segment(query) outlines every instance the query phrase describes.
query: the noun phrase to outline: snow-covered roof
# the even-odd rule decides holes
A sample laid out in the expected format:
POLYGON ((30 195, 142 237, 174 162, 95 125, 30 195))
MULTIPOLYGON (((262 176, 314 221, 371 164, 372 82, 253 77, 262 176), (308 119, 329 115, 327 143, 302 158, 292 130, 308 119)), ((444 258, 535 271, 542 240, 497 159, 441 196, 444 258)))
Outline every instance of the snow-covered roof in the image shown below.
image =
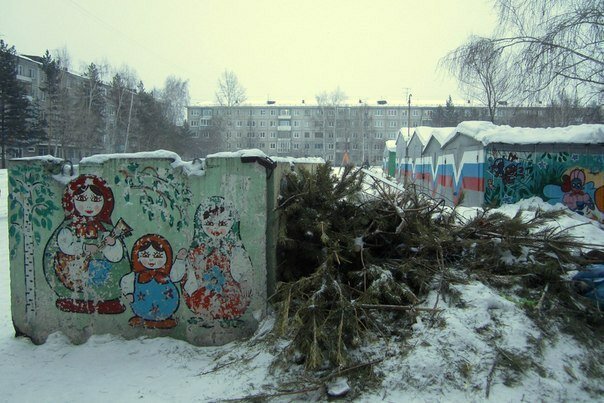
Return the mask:
POLYGON ((516 144, 572 143, 577 144, 604 144, 604 125, 600 124, 586 124, 563 127, 547 128, 533 128, 513 127, 505 125, 497 126, 490 122, 476 121, 469 121, 460 123, 441 145, 444 147, 460 134, 470 137, 486 146, 491 143, 516 144))
MULTIPOLYGON (((314 96, 306 98, 302 97, 298 99, 250 99, 235 107, 274 107, 278 108, 297 107, 317 107, 318 104, 314 96), (267 104, 268 101, 274 102, 271 104, 267 104)), ((378 101, 383 101, 383 99, 349 98, 337 105, 340 107, 352 107, 365 106, 378 108, 386 108, 390 107, 395 108, 408 107, 407 101, 401 99, 397 100, 385 100, 386 104, 379 104, 378 101)), ((439 100, 427 99, 425 100, 413 100, 411 108, 423 107, 436 107, 445 105, 445 100, 439 100)), ((210 101, 198 99, 192 101, 193 105, 188 105, 189 108, 202 107, 220 107, 215 101, 210 101)), ((457 104, 462 105, 461 101, 457 104)))
POLYGON ((422 153, 424 152, 429 145, 431 141, 436 141, 440 147, 451 137, 456 134, 455 127, 440 127, 438 128, 432 128, 429 139, 423 146, 422 153))
POLYGON ((428 142, 431 136, 431 134, 434 128, 429 126, 418 126, 413 129, 413 135, 416 135, 419 140, 420 140, 421 144, 425 146, 428 142))

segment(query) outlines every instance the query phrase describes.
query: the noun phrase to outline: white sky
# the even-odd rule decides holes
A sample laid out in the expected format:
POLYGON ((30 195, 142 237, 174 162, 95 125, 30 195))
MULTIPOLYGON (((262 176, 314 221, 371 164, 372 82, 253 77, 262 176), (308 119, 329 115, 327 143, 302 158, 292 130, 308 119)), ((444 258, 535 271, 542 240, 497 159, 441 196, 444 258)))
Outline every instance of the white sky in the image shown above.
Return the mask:
POLYGON ((323 0, 219 0, 215 1, 201 0, 162 1, 156 0, 0 0, 0 39, 15 47, 19 53, 42 55, 45 51, 66 48, 72 60, 72 70, 81 71, 82 64, 106 62, 116 69, 125 64, 134 69, 147 88, 162 87, 166 77, 173 75, 188 80, 192 102, 213 101, 219 75, 226 69, 234 71, 247 91, 248 99, 258 101, 270 99, 295 101, 314 98, 320 91, 331 91, 338 86, 352 99, 386 99, 393 103, 404 103, 407 86, 416 100, 445 100, 450 93, 455 98, 463 97, 453 79, 437 69, 438 60, 472 34, 490 35, 495 21, 491 0, 401 0, 397 1, 323 0))

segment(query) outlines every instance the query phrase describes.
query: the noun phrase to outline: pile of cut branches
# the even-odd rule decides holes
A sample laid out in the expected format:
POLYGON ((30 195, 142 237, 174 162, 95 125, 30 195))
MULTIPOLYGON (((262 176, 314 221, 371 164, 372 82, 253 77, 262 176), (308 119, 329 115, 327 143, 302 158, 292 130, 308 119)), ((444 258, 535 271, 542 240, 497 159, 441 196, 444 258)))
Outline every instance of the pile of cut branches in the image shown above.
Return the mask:
POLYGON ((292 340, 285 352, 286 357, 296 357, 312 370, 351 365, 350 352, 363 344, 367 335, 388 334, 389 330, 384 324, 396 319, 411 326, 418 311, 425 310, 436 312, 437 308, 418 308, 427 292, 436 288, 445 293, 449 283, 477 279, 494 285, 509 284, 513 281, 540 294, 548 287, 550 293, 568 293, 568 288, 562 278, 568 266, 576 262, 576 252, 582 245, 565 231, 546 225, 562 213, 539 211, 528 214, 520 212, 511 218, 501 213, 485 210, 468 219, 463 219, 455 210, 409 186, 404 192, 374 178, 369 192, 362 192, 365 176, 361 170, 347 167, 341 176, 333 176, 331 166, 325 163, 312 173, 304 170, 286 176, 281 188, 278 278, 280 282, 272 299, 279 313, 275 332, 292 340))

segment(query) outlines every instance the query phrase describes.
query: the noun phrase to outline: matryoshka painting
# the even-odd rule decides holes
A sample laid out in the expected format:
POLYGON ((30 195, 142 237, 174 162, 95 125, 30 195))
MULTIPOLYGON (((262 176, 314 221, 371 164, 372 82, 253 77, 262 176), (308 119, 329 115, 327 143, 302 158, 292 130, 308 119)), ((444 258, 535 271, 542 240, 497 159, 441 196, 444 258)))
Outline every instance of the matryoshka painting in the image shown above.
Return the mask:
POLYGON ((180 299, 178 290, 174 283, 180 281, 184 273, 183 271, 172 270, 173 251, 169 243, 164 237, 154 234, 147 234, 138 239, 134 244, 131 255, 133 271, 124 277, 121 282, 122 292, 128 297, 134 316, 130 318, 129 324, 135 327, 140 326, 157 329, 168 329, 177 326, 177 320, 173 316, 178 308, 180 299))
POLYGON ((68 183, 64 191, 62 202, 65 218, 49 239, 44 252, 44 272, 48 283, 58 297, 56 307, 64 312, 83 313, 115 314, 124 312, 125 306, 120 302, 121 292, 118 281, 131 269, 122 237, 130 235, 131 229, 122 219, 113 227, 111 216, 114 206, 113 192, 104 180, 98 176, 86 174, 80 176, 68 183))
POLYGON ((194 221, 194 235, 189 250, 178 252, 187 258, 174 264, 185 264, 185 274, 181 283, 185 302, 189 309, 204 321, 219 320, 231 320, 240 318, 245 312, 250 303, 251 295, 250 278, 252 274, 252 267, 250 259, 242 243, 239 230, 239 216, 234 207, 221 196, 211 196, 201 203, 196 210, 194 221))

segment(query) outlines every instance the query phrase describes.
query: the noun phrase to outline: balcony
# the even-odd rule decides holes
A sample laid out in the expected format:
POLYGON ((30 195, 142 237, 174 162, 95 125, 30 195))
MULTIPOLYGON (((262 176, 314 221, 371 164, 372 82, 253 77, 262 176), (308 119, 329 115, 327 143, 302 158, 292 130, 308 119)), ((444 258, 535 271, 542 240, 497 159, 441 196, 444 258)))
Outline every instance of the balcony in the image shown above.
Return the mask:
POLYGON ((281 125, 277 127, 277 131, 281 132, 288 131, 288 132, 292 130, 292 126, 291 125, 285 126, 286 125, 281 125))

